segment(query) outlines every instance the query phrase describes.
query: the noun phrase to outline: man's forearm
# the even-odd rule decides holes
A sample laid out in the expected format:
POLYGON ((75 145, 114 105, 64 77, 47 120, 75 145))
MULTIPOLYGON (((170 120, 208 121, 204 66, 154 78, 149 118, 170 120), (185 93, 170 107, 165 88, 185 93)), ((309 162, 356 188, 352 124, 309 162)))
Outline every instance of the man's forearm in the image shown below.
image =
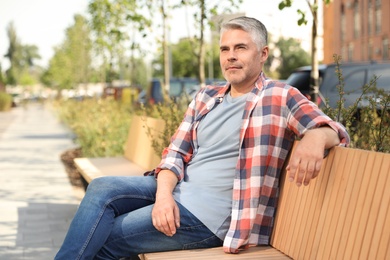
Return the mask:
POLYGON ((161 196, 167 195, 168 194, 172 195, 173 190, 177 184, 178 180, 178 179, 175 173, 169 170, 161 170, 158 175, 157 180, 157 186, 156 199, 157 199, 161 196))
POLYGON ((322 127, 309 130, 305 133, 304 137, 310 137, 321 138, 324 144, 324 149, 328 149, 337 145, 340 144, 340 140, 336 131, 331 128, 327 126, 322 127))

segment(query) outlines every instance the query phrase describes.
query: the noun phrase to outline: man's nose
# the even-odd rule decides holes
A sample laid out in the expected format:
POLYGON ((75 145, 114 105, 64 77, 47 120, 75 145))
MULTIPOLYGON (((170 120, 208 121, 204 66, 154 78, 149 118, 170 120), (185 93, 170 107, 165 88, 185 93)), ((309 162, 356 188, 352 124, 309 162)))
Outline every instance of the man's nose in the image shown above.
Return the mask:
POLYGON ((232 51, 229 51, 228 55, 228 59, 229 61, 233 61, 237 60, 236 54, 234 50, 230 50, 232 51))

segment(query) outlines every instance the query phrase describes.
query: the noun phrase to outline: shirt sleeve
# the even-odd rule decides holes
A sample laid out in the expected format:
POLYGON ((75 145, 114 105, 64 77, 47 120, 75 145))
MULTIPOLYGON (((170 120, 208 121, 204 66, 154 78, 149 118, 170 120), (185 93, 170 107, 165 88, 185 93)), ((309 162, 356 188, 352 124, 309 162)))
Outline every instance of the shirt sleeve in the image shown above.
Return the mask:
POLYGON ((312 102, 302 95, 296 88, 290 87, 288 91, 288 96, 286 101, 287 117, 288 128, 294 132, 298 137, 302 137, 307 130, 327 125, 336 131, 339 137, 341 146, 348 146, 350 142, 350 138, 344 126, 340 123, 334 121, 328 116, 312 102))

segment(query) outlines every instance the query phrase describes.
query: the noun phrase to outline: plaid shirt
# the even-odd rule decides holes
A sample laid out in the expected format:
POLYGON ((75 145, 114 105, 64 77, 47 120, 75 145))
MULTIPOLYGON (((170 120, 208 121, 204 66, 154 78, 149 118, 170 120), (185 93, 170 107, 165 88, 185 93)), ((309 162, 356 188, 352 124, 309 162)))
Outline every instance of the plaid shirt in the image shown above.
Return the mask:
MULTIPOLYGON (((231 221, 230 227, 224 241, 224 251, 230 253, 238 253, 240 248, 246 248, 251 244, 255 245, 268 244, 272 231, 278 194, 279 178, 284 162, 296 137, 302 137, 307 130, 324 125, 328 125, 338 132, 342 145, 348 145, 349 137, 343 126, 333 121, 319 110, 317 106, 309 101, 296 89, 283 83, 268 79, 262 72, 247 98, 240 132, 240 145, 239 158, 236 166, 233 190, 231 221)), ((230 85, 222 86, 208 86, 201 90, 191 103, 179 128, 172 138, 170 146, 164 150, 162 160, 154 172, 158 174, 161 169, 169 169, 177 174, 179 181, 183 179, 185 166, 197 152, 197 127, 204 116, 217 105, 229 89, 230 85)))

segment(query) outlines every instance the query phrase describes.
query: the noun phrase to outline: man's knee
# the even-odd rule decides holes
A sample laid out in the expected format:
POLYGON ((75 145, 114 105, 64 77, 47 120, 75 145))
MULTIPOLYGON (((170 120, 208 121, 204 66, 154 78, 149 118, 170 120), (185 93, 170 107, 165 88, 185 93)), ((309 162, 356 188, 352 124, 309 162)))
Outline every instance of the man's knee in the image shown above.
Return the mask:
POLYGON ((106 190, 111 190, 114 185, 115 187, 115 178, 114 178, 111 176, 103 176, 105 177, 101 177, 93 179, 89 184, 87 188, 87 192, 93 193, 96 192, 101 193, 105 191, 106 190))

